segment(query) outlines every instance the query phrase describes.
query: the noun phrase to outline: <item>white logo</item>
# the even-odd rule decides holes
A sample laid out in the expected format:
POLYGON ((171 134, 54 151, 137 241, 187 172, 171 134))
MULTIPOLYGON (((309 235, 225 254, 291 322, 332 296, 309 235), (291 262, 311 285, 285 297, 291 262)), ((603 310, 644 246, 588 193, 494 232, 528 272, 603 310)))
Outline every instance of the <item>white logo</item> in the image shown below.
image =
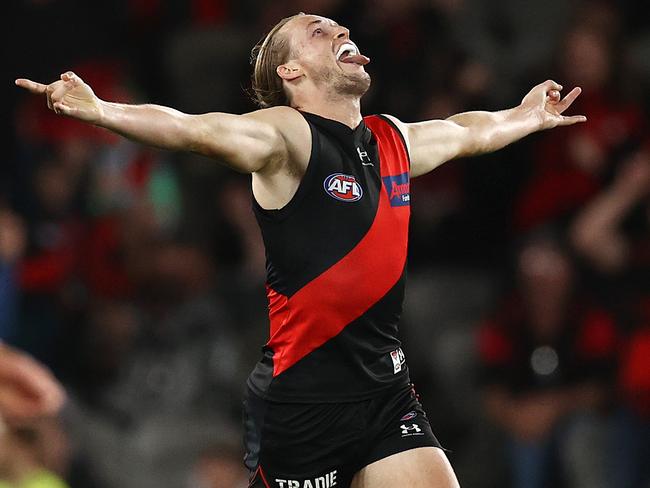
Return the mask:
POLYGON ((391 359, 393 363, 394 369, 394 374, 396 374, 402 370, 405 363, 405 356, 400 347, 390 353, 391 359))
POLYGON ((371 166, 373 165, 367 152, 366 151, 362 151, 360 147, 356 147, 357 151, 359 155, 359 157, 362 163, 362 165, 366 166, 370 165, 371 166))
POLYGON ((278 488, 331 488, 337 486, 337 470, 334 470, 322 476, 314 479, 297 480, 287 479, 275 479, 275 481, 278 485, 278 488))
POLYGON ((338 200, 346 202, 355 202, 361 199, 363 195, 363 191, 361 185, 356 180, 355 176, 340 173, 336 173, 327 177, 324 182, 324 189, 329 195, 338 200))
POLYGON ((424 435, 424 434, 418 424, 413 423, 409 426, 403 424, 400 426, 401 430, 402 437, 412 436, 417 435, 424 435))

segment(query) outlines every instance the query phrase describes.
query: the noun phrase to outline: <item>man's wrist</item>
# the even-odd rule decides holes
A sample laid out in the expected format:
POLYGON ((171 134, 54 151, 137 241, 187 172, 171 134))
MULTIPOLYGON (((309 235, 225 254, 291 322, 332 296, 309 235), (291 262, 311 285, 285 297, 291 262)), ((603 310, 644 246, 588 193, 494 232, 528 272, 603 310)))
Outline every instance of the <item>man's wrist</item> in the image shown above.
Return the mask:
POLYGON ((538 111, 529 106, 525 105, 523 103, 512 109, 514 119, 522 124, 527 135, 545 129, 543 118, 540 116, 538 111))
POLYGON ((108 128, 111 107, 111 103, 97 98, 97 119, 92 123, 99 127, 108 128))

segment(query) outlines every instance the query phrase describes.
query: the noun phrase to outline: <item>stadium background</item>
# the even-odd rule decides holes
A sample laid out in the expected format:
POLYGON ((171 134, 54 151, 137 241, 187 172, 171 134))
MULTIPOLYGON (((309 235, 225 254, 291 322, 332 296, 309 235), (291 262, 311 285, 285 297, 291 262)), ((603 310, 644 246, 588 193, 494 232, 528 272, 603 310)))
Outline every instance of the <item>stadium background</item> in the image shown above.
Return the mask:
POLYGON ((585 92, 569 111, 588 115, 587 124, 537 134, 495 154, 452 162, 413 182, 410 276, 402 333, 413 378, 439 438, 446 447, 463 487, 542 487, 544 474, 553 473, 552 486, 579 487, 648 488, 650 273, 648 116, 650 107, 650 20, 641 1, 323 0, 121 0, 98 2, 55 0, 13 0, 3 3, 2 118, 3 155, 0 170, 0 338, 28 351, 50 367, 67 387, 71 399, 61 417, 6 431, 0 438, 0 485, 81 488, 245 487, 241 461, 240 397, 245 380, 267 335, 263 248, 250 208, 249 180, 203 158, 148 149, 47 112, 44 101, 18 91, 12 79, 22 76, 49 83, 67 69, 75 70, 103 99, 136 103, 155 102, 193 113, 212 111, 245 112, 255 108, 247 98, 250 47, 280 18, 302 10, 328 16, 351 28, 351 36, 369 57, 373 85, 364 100, 364 113, 391 113, 406 121, 445 117, 464 110, 510 108, 532 87, 550 76, 567 88, 580 84, 585 92), (28 476, 40 484, 11 484, 10 479, 28 476), (609 244, 621 250, 610 260, 609 244))

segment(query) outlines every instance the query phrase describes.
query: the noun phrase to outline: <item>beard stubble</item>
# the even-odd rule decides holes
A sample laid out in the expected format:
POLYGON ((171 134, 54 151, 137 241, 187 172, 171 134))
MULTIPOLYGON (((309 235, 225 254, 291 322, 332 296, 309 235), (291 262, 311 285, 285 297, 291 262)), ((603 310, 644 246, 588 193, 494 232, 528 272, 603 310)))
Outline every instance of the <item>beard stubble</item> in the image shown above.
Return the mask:
POLYGON ((328 93, 330 99, 357 97, 359 98, 367 92, 371 83, 370 75, 364 71, 357 73, 349 73, 338 70, 329 69, 325 67, 315 70, 312 76, 315 82, 325 88, 328 93))

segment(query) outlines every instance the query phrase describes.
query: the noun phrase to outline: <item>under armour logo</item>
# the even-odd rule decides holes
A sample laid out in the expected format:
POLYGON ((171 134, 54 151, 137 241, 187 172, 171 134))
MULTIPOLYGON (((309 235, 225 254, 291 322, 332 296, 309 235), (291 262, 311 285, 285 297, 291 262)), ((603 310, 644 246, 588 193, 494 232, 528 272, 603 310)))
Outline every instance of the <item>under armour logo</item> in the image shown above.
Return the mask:
POLYGON ((359 155, 361 161, 363 165, 372 165, 370 158, 367 152, 366 151, 362 151, 360 147, 356 147, 357 151, 359 155))
POLYGON ((402 430, 402 436, 407 435, 412 432, 415 433, 421 433, 421 430, 418 424, 414 424, 407 426, 403 423, 400 427, 402 430))

